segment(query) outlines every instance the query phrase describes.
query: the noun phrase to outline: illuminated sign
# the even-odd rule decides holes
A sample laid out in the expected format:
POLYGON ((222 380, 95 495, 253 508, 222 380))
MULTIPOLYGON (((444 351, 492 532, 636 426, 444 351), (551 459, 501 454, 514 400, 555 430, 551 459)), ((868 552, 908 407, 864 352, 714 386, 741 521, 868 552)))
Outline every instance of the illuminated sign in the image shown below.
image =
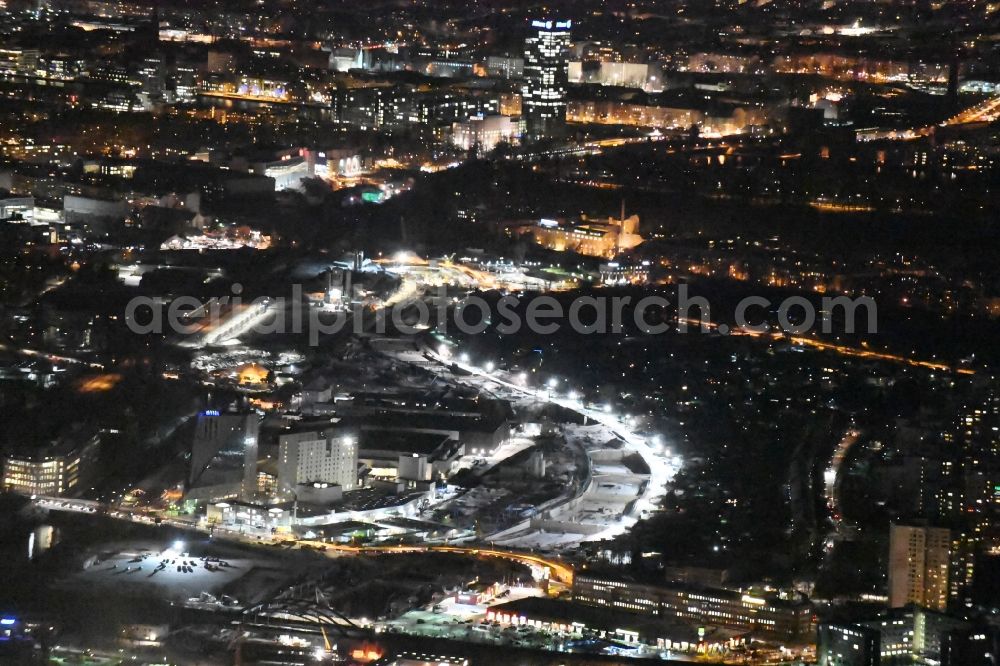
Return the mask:
POLYGON ((547 30, 551 30, 554 28, 558 30, 569 30, 573 22, 569 20, 565 21, 552 21, 534 20, 531 24, 532 27, 547 30))

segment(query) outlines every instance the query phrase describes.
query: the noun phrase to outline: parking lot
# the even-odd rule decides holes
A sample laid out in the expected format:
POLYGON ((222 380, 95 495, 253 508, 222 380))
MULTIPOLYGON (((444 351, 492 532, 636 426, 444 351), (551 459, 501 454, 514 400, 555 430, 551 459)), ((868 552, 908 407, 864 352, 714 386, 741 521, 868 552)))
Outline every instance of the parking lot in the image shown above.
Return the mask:
POLYGON ((132 543, 94 554, 85 561, 84 568, 69 579, 70 584, 81 583, 90 587, 113 586, 120 592, 154 595, 176 601, 183 601, 204 593, 217 593, 221 588, 248 573, 255 565, 255 560, 207 557, 190 553, 182 541, 167 545, 154 543, 132 543))

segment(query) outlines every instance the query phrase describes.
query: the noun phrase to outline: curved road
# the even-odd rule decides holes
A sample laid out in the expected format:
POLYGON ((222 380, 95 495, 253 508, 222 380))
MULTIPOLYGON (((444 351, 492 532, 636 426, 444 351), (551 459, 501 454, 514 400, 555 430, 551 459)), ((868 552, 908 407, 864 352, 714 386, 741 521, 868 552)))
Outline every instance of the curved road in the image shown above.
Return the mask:
MULTIPOLYGON (((551 390, 542 388, 532 389, 501 378, 495 373, 488 372, 475 366, 453 359, 444 357, 433 349, 427 349, 426 353, 444 367, 453 365, 470 374, 536 400, 546 400, 603 425, 630 448, 641 456, 650 470, 650 478, 635 503, 636 514, 655 508, 657 500, 663 496, 667 484, 677 471, 666 458, 657 454, 642 437, 632 432, 614 415, 587 407, 576 399, 554 397, 551 390)), ((623 526, 619 533, 626 531, 623 526)))

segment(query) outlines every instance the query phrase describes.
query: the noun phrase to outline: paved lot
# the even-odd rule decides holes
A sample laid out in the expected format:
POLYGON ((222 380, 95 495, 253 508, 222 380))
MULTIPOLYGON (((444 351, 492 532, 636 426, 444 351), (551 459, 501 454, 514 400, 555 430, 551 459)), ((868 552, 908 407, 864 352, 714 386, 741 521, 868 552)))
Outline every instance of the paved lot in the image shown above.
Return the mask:
POLYGON ((69 584, 81 584, 91 587, 114 587, 120 592, 142 594, 147 593, 173 600, 185 600, 205 592, 215 594, 223 587, 248 573, 257 563, 253 559, 217 558, 205 559, 187 552, 182 543, 168 545, 154 542, 137 542, 121 545, 88 559, 84 569, 69 578, 69 584))

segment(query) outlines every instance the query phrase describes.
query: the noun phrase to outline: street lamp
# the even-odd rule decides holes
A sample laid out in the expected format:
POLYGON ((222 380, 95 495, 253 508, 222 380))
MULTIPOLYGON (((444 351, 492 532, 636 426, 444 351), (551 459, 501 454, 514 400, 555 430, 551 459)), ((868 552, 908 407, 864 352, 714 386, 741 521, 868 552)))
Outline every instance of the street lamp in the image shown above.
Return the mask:
POLYGON ((666 448, 663 442, 662 436, 658 434, 654 434, 650 439, 651 449, 656 453, 661 455, 666 453, 666 448))

